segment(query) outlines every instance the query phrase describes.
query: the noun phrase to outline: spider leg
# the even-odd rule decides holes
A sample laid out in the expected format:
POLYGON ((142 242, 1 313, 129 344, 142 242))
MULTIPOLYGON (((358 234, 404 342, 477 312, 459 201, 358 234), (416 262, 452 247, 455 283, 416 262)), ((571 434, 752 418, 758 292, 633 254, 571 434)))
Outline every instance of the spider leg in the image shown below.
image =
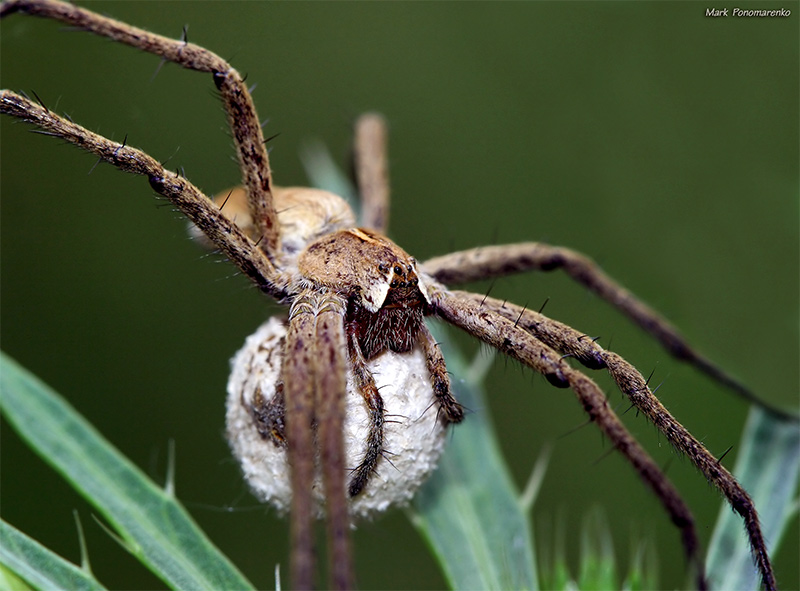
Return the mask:
POLYGON ((460 423, 464 417, 463 407, 456 399, 451 392, 449 376, 446 369, 445 361, 439 346, 427 326, 423 323, 418 333, 417 341, 422 348, 425 355, 427 367, 431 380, 438 407, 439 418, 446 424, 451 423, 460 423))
POLYGON ((645 482, 657 496, 673 522, 680 530, 685 553, 690 564, 697 570, 699 588, 706 588, 704 569, 699 552, 699 543, 692 515, 679 493, 653 460, 628 431, 610 407, 607 398, 592 380, 566 363, 560 354, 501 314, 460 293, 431 286, 429 290, 434 312, 439 316, 506 354, 543 374, 553 384, 572 389, 591 418, 617 449, 631 464, 645 482))
POLYGON ((156 160, 140 150, 109 140, 55 114, 44 107, 8 90, 0 90, 0 112, 35 125, 46 131, 95 155, 123 171, 146 176, 154 190, 168 199, 180 210, 248 277, 264 292, 280 300, 286 297, 286 282, 263 252, 232 222, 227 218, 211 200, 186 179, 166 169, 156 160))
POLYGON ((797 420, 797 416, 764 402, 749 389, 692 348, 684 337, 661 315, 603 272, 591 259, 573 250, 533 242, 496 246, 491 246, 457 252, 431 259, 421 265, 422 270, 446 285, 458 284, 533 270, 548 271, 561 268, 573 279, 583 285, 614 306, 658 341, 673 356, 688 363, 744 398, 761 406, 782 417, 797 420))
POLYGON ((688 457, 706 477, 726 498, 734 510, 742 516, 750 543, 755 563, 761 573, 764 586, 768 589, 775 588, 776 584, 764 541, 755 507, 751 499, 732 474, 684 427, 677 421, 651 392, 644 377, 632 365, 616 354, 605 350, 594 341, 572 328, 536 312, 476 294, 455 291, 451 293, 457 298, 468 300, 502 316, 560 353, 575 357, 590 369, 606 368, 620 389, 643 414, 665 435, 672 445, 688 457))
POLYGON ((346 388, 346 361, 345 357, 346 341, 344 329, 344 302, 334 296, 326 296, 318 305, 316 328, 316 353, 317 363, 314 388, 317 423, 317 436, 320 449, 320 460, 326 495, 326 510, 328 534, 330 587, 334 589, 349 589, 354 585, 350 555, 350 520, 345 488, 345 454, 343 436, 345 414, 344 403, 346 388))
POLYGON ((347 333, 349 357, 351 367, 356 385, 364 400, 369 420, 369 434, 367 438, 364 456, 360 464, 353 469, 348 489, 350 496, 356 496, 362 491, 371 475, 375 472, 377 464, 383 452, 385 413, 383 400, 379 393, 374 377, 368 367, 363 353, 359 344, 354 325, 349 325, 347 333))
POLYGON ((93 33, 156 55, 165 60, 174 62, 186 68, 213 74, 215 84, 221 94, 232 133, 255 225, 260 231, 262 238, 258 243, 271 259, 280 251, 280 229, 271 194, 272 182, 269 161, 262 131, 252 99, 239 73, 224 60, 209 50, 183 40, 175 40, 140 29, 67 3, 54 0, 5 0, 0 7, 0 17, 16 12, 54 19, 93 33))
POLYGON ((315 320, 316 311, 314 297, 305 292, 296 299, 291 308, 283 364, 281 370, 286 406, 286 425, 289 442, 288 455, 291 472, 292 497, 290 523, 291 573, 292 584, 299 589, 311 589, 313 585, 314 561, 314 509, 312 490, 315 474, 315 452, 313 426, 316 417, 314 408, 315 320))
POLYGON ((346 379, 344 303, 339 297, 308 290, 298 296, 291 307, 282 372, 286 409, 286 421, 292 490, 291 531, 292 583, 298 589, 310 589, 313 585, 314 549, 313 543, 314 507, 312 492, 315 476, 315 435, 325 492, 328 540, 330 545, 330 588, 349 589, 353 582, 350 554, 349 531, 349 511, 345 490, 345 467, 343 434, 346 379))
POLYGON ((353 163, 355 176, 361 198, 361 224, 365 227, 385 234, 388 227, 390 190, 389 186, 387 156, 387 135, 386 123, 381 115, 374 113, 365 113, 356 120, 353 151, 353 163))

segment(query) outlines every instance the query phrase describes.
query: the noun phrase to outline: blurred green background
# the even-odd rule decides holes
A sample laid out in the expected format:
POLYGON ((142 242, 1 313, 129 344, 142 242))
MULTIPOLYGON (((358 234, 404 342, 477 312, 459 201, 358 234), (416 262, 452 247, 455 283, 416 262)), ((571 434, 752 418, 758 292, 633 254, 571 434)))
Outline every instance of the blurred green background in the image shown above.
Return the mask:
MULTIPOLYGON (((703 3, 353 3, 91 2, 92 9, 175 38, 186 24, 190 40, 213 49, 248 76, 268 135, 281 134, 269 145, 278 184, 306 183, 298 155, 305 143, 319 138, 345 163, 353 116, 367 109, 385 112, 391 125, 392 237, 419 259, 481 244, 537 240, 569 246, 591 255, 613 276, 669 317, 698 348, 774 404, 795 408, 798 402, 798 2, 785 3, 791 18, 707 19, 703 3)), ((224 395, 229 358, 258 323, 278 310, 216 256, 206 255, 186 237, 185 222, 140 179, 119 172, 7 118, 2 119, 2 348, 68 398, 99 430, 157 481, 163 481, 168 440, 177 442, 177 493, 210 536, 258 587, 271 587, 275 562, 286 564, 286 524, 249 495, 224 441, 224 395)), ((2 87, 36 92, 44 102, 89 128, 149 152, 211 194, 239 182, 225 120, 210 77, 159 63, 158 59, 51 22, 15 15, 2 22, 2 87)), ((553 445, 551 465, 533 515, 538 549, 553 554, 555 542, 577 564, 582 520, 592 507, 601 507, 612 524, 617 555, 624 567, 642 536, 657 549, 663 586, 682 586, 686 579, 678 536, 656 501, 590 424, 570 393, 554 389, 533 373, 498 357, 487 383, 492 415, 516 480, 523 484, 542 446, 553 445)), ((662 402, 717 455, 736 444, 747 409, 743 402, 670 357, 608 306, 556 272, 497 280, 491 293, 536 308, 549 298, 545 313, 593 334, 654 378, 662 402)), ((74 561, 80 558, 71 509, 77 508, 85 527, 93 570, 110 588, 159 588, 93 521, 91 509, 2 424, 2 517, 74 561)), ((359 584, 363 588, 436 588, 445 585, 436 565, 401 512, 395 512, 355 532, 359 584)), ((684 493, 706 544, 721 501, 701 477, 645 419, 630 412, 624 419, 684 493)), ((800 587, 796 521, 775 561, 781 586, 800 587)), ((628 407, 603 374, 597 377, 621 412, 628 407)), ((735 447, 724 463, 733 466, 735 447)))

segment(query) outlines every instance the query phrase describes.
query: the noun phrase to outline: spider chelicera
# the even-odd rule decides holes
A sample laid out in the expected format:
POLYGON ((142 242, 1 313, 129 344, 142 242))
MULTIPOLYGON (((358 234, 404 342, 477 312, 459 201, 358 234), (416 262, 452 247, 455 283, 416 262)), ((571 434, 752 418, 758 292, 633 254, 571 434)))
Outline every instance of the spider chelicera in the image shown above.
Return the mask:
POLYGON ((395 452, 384 445, 387 413, 370 364, 389 352, 402 356, 418 351, 431 388, 426 402, 441 424, 461 422, 463 411, 451 393, 444 361, 422 319, 427 315, 442 318, 541 374, 554 386, 572 389, 593 421, 637 470, 680 529, 686 553, 703 581, 693 517, 666 477, 615 416, 600 388, 568 361, 573 358, 589 369, 606 370, 633 404, 658 426, 673 445, 686 454, 743 516, 765 586, 773 589, 775 582, 752 502, 728 471, 661 406, 639 372, 619 356, 600 347, 591 337, 531 310, 484 295, 447 289, 451 285, 536 269, 561 269, 618 307, 662 342, 672 353, 691 362, 724 382, 727 377, 692 350, 664 320, 610 279, 586 257, 567 249, 532 243, 474 249, 419 262, 384 236, 388 203, 385 166, 385 129, 379 116, 359 118, 356 136, 356 171, 364 208, 359 228, 346 205, 329 194, 307 190, 286 191, 273 186, 264 139, 249 92, 238 73, 215 54, 183 40, 168 40, 67 4, 43 1, 3 3, 3 14, 25 12, 53 18, 139 48, 191 69, 210 73, 226 107, 246 189, 223 193, 215 205, 190 183, 139 150, 95 135, 34 101, 6 90, 0 98, 0 110, 79 146, 123 170, 146 176, 153 188, 179 208, 262 292, 290 306, 288 328, 265 338, 278 353, 279 372, 270 382, 273 389, 257 387, 240 397, 251 432, 266 446, 286 449, 291 467, 292 581, 298 589, 312 586, 315 459, 319 454, 331 552, 331 586, 346 588, 353 585, 348 536, 351 500, 367 494, 382 459, 395 452), (367 412, 367 435, 355 463, 346 459, 342 437, 348 371, 367 412), (303 213, 292 224, 280 218, 283 212, 303 213))

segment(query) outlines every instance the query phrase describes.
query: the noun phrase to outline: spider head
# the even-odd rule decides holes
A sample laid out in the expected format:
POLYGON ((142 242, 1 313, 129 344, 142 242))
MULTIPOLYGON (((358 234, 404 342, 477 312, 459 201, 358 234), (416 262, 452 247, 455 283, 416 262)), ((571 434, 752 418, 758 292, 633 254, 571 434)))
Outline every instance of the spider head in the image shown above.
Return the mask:
POLYGON ((416 260, 386 237, 367 229, 354 228, 335 232, 321 238, 310 244, 298 259, 298 269, 303 278, 313 284, 335 290, 372 314, 382 309, 421 309, 430 301, 424 283, 420 281, 417 271, 416 260))
POLYGON ((381 308, 385 309, 392 308, 406 308, 422 306, 429 301, 424 285, 420 283, 414 258, 406 256, 406 260, 396 260, 394 264, 379 263, 379 271, 385 273, 388 289, 382 303, 381 308))

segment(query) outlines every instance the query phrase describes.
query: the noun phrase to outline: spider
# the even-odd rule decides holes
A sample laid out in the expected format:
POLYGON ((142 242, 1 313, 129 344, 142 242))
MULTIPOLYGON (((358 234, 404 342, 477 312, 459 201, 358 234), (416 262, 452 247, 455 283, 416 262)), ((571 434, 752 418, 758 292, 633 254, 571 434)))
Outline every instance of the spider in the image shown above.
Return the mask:
MULTIPOLYGON (((76 8, 48 2, 4 4, 4 10, 39 11, 72 25, 110 36, 191 68, 211 72, 228 111, 256 231, 252 240, 230 220, 228 206, 214 207, 191 183, 170 173, 140 151, 95 136, 32 101, 5 91, 2 112, 35 123, 50 133, 79 144, 122 169, 146 175, 155 189, 174 203, 265 293, 291 306, 282 388, 287 405, 286 417, 293 485, 293 579, 298 588, 311 585, 310 467, 313 462, 312 420, 291 405, 314 393, 343 393, 343 366, 349 362, 362 375, 360 388, 374 405, 370 450, 352 475, 344 468, 339 440, 341 409, 325 407, 339 397, 326 394, 316 405, 317 437, 324 453, 333 456, 324 462, 329 521, 334 557, 333 582, 340 587, 350 586, 345 488, 356 498, 368 485, 382 453, 380 400, 359 355, 366 361, 389 348, 403 355, 416 346, 424 349, 437 398, 436 409, 443 422, 459 422, 461 410, 451 396, 442 360, 420 320, 425 315, 441 317, 545 375, 553 385, 573 388, 588 412, 616 447, 622 450, 666 505, 673 520, 680 523, 689 559, 696 561, 696 541, 690 514, 659 470, 623 428, 594 384, 562 358, 567 355, 594 369, 607 369, 634 403, 657 423, 728 496, 749 522, 749 530, 766 587, 775 585, 752 506, 731 476, 657 404, 641 375, 616 355, 600 348, 590 337, 528 310, 484 296, 448 290, 445 285, 538 268, 562 267, 610 300, 626 294, 589 261, 572 251, 531 244, 477 249, 419 263, 383 236, 388 196, 380 168, 363 161, 359 168, 366 213, 361 230, 345 227, 315 237, 294 262, 287 262, 281 245, 285 238, 273 201, 273 186, 260 128, 248 93, 237 73, 213 54, 188 43, 157 38, 120 39, 131 28, 117 23, 113 32, 101 30, 106 20, 76 8), (307 354, 309 339, 338 371, 316 373, 317 379, 330 378, 335 384, 304 385, 300 378, 310 361, 289 351, 307 354), (347 260, 347 273, 337 266, 347 260), (320 330, 316 338, 309 337, 312 330, 320 330), (374 336, 368 329, 379 326, 374 336)), ((628 295, 621 308, 651 328, 683 356, 695 356, 658 316, 628 295)), ((282 429, 262 418, 270 414, 264 406, 252 408, 254 422, 272 438, 283 440, 282 429)), ((374 148, 361 147, 364 155, 382 152, 381 139, 374 148)))

